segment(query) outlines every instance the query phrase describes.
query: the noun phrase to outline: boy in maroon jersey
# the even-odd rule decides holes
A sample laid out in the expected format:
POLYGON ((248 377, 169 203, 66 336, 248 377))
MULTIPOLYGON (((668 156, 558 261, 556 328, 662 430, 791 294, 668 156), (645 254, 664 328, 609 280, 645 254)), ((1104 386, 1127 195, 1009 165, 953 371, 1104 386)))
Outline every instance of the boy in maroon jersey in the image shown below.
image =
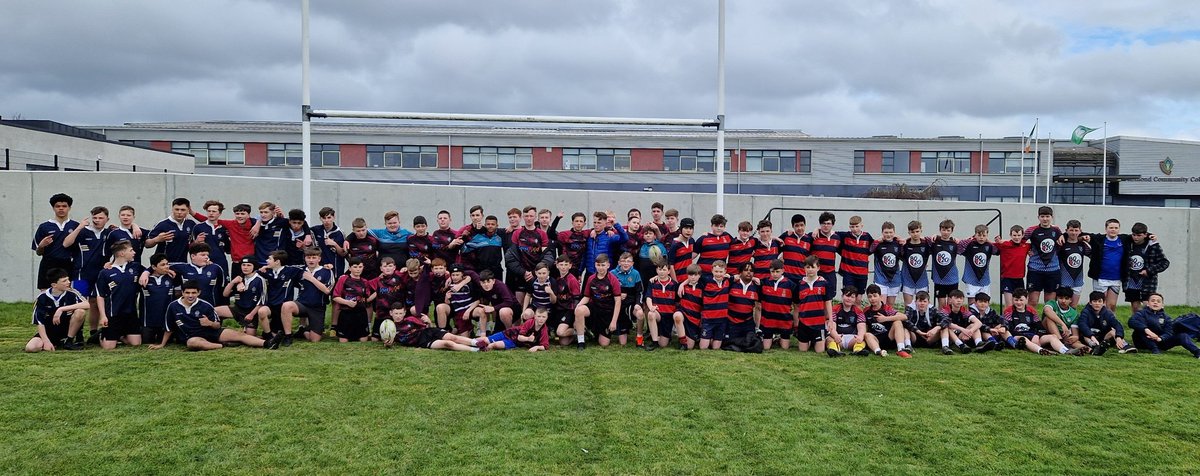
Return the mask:
POLYGON ((758 233, 752 253, 752 257, 754 268, 754 274, 760 281, 764 281, 771 277, 771 266, 773 261, 779 258, 779 248, 780 240, 772 236, 772 223, 768 220, 761 220, 757 226, 758 233))
POLYGON ((759 287, 760 303, 760 316, 759 329, 763 337, 764 350, 769 350, 774 340, 779 339, 780 347, 785 350, 789 348, 792 332, 797 323, 795 285, 784 276, 784 263, 780 258, 771 261, 767 279, 762 280, 759 287))
POLYGON ((701 283, 703 290, 703 296, 701 316, 701 328, 700 350, 710 349, 719 350, 724 339, 729 321, 728 316, 728 307, 731 284, 726 273, 725 261, 719 260, 712 264, 710 276, 703 277, 701 283))
POLYGON ((673 328, 680 337, 681 342, 686 342, 687 338, 683 326, 683 314, 677 310, 678 290, 679 284, 671 277, 672 269, 665 259, 659 259, 655 265, 656 275, 652 277, 648 285, 645 298, 646 320, 652 340, 646 346, 646 351, 653 351, 660 347, 668 347, 673 328))
POLYGON ((395 343, 408 347, 458 351, 478 351, 486 349, 486 339, 473 339, 452 334, 444 329, 434 327, 427 316, 405 315, 404 305, 396 302, 390 310, 390 315, 397 323, 397 332, 393 341, 384 341, 384 345, 389 348, 395 343))
MULTIPOLYGON (((584 268, 582 261, 587 252, 587 245, 591 230, 585 228, 587 219, 586 215, 580 212, 576 212, 571 217, 571 228, 558 233, 557 242, 559 257, 565 256, 569 258, 571 266, 568 272, 578 278, 584 268)), ((560 271, 559 277, 563 276, 560 271)))
POLYGON ((729 256, 727 264, 730 269, 742 270, 743 265, 751 263, 754 251, 758 244, 758 240, 752 236, 754 229, 752 224, 748 221, 743 221, 738 224, 738 236, 733 239, 730 245, 729 256))
POLYGON ((533 318, 526 321, 519 327, 508 328, 503 331, 491 335, 486 338, 488 342, 487 349, 494 350, 506 350, 521 347, 526 348, 531 352, 544 351, 549 349, 549 333, 546 325, 550 312, 548 307, 538 307, 533 313, 533 318))
POLYGON ((448 265, 439 257, 434 257, 428 270, 422 270, 413 288, 412 297, 412 306, 409 310, 409 314, 419 316, 429 315, 430 307, 438 296, 444 296, 448 288, 449 278, 448 265))
POLYGON ((696 240, 694 251, 697 255, 696 262, 706 275, 711 275, 714 264, 718 261, 724 262, 728 260, 732 236, 725 231, 727 220, 722 214, 716 214, 710 219, 711 231, 696 240))
POLYGON ((548 251, 552 254, 551 258, 555 257, 553 254, 557 247, 556 242, 558 233, 557 229, 561 221, 565 214, 560 211, 557 216, 554 216, 552 211, 548 209, 541 209, 538 213, 538 227, 545 232, 548 238, 548 251))
POLYGON ((838 232, 839 244, 838 252, 840 256, 839 273, 846 284, 854 286, 858 289, 866 289, 868 278, 868 264, 874 243, 874 239, 870 234, 863 231, 862 218, 856 215, 849 218, 849 231, 838 232))
POLYGON ((703 293, 704 289, 701 283, 702 272, 699 265, 693 264, 686 268, 686 280, 678 285, 679 305, 679 310, 684 318, 683 325, 684 333, 680 338, 680 350, 689 350, 695 347, 701 336, 702 313, 703 307, 703 293))
POLYGON ((687 270, 694 261, 694 250, 696 242, 692 237, 694 226, 694 221, 690 218, 686 218, 682 220, 679 229, 679 235, 671 242, 663 242, 668 245, 668 256, 673 268, 674 276, 678 281, 678 277, 687 273, 687 270))
POLYGON ((381 274, 374 279, 368 280, 368 284, 375 295, 373 306, 375 318, 371 326, 370 338, 374 341, 380 341, 379 328, 383 321, 389 318, 390 309, 393 303, 404 304, 404 297, 407 291, 400 274, 396 273, 397 267, 393 257, 383 257, 381 261, 380 268, 381 274))
POLYGON ((669 209, 664 212, 665 222, 665 226, 663 230, 660 230, 662 234, 661 240, 665 243, 669 243, 675 240, 681 233, 679 226, 680 221, 679 216, 679 212, 675 209, 669 209))
POLYGON ((651 222, 647 225, 652 225, 657 229, 660 236, 664 235, 670 231, 667 227, 664 221, 664 207, 662 203, 658 202, 654 202, 651 206, 651 222))
MULTIPOLYGON (((825 211, 819 217, 819 229, 804 236, 811 248, 811 254, 818 257, 820 266, 820 276, 825 279, 827 286, 827 298, 832 300, 836 293, 837 282, 836 261, 840 244, 840 236, 832 230, 835 223, 835 214, 825 211)), ((862 288, 856 288, 861 292, 862 288)))
POLYGON ((425 217, 419 215, 414 217, 413 222, 414 234, 408 237, 408 258, 414 258, 425 264, 430 263, 434 253, 432 237, 428 233, 428 224, 425 217))
POLYGON ((828 283, 819 275, 819 262, 817 256, 810 256, 805 259, 803 266, 805 274, 797 284, 796 292, 798 321, 796 335, 799 342, 798 347, 801 352, 812 350, 816 352, 824 352, 828 329, 826 324, 831 321, 832 311, 832 302, 827 297, 826 287, 828 283))
POLYGON ((373 279, 379 276, 380 270, 378 255, 378 239, 371 235, 366 228, 367 224, 364 218, 359 217, 352 220, 352 233, 347 236, 343 246, 347 251, 349 257, 358 258, 363 265, 363 279, 373 279))
POLYGON ((514 290, 517 303, 523 303, 527 294, 531 291, 529 284, 533 277, 533 271, 537 264, 544 261, 548 264, 552 262, 544 259, 550 243, 546 231, 537 227, 536 216, 537 208, 528 205, 523 211, 524 225, 513 230, 510 239, 512 244, 505 253, 506 268, 515 281, 506 281, 510 289, 514 290))
POLYGON ((621 304, 621 286, 616 276, 608 272, 610 264, 608 254, 600 253, 594 260, 596 272, 588 277, 582 289, 582 297, 575 310, 575 326, 577 346, 582 351, 585 347, 585 331, 589 330, 596 335, 599 343, 602 347, 608 346, 612 332, 616 330, 621 304))
POLYGON ((575 337, 574 323, 575 325, 574 311, 581 294, 581 286, 577 276, 570 271, 574 265, 571 258, 566 255, 560 255, 556 260, 555 266, 559 273, 560 277, 552 281, 552 300, 554 304, 551 309, 551 327, 556 329, 555 334, 559 337, 561 345, 569 345, 571 337, 575 337))
POLYGON ((458 237, 457 233, 451 226, 452 220, 449 212, 445 210, 440 210, 436 217, 438 228, 431 233, 431 244, 433 257, 439 258, 447 265, 457 262, 459 249, 462 244, 462 240, 456 240, 458 237))
POLYGON ((740 272, 737 277, 731 284, 728 303, 728 317, 729 321, 726 331, 724 340, 728 341, 740 339, 752 332, 758 327, 760 319, 759 303, 760 297, 760 289, 754 277, 753 266, 750 262, 746 262, 739 268, 740 272))
POLYGON ((811 253, 811 242, 805 239, 806 218, 801 214, 794 214, 791 218, 792 229, 780 235, 780 253, 784 263, 784 272, 786 277, 793 282, 798 283, 805 277, 804 262, 811 253))
POLYGON ((348 267, 349 273, 340 277, 334 287, 333 294, 333 301, 336 308, 341 308, 337 325, 336 332, 339 342, 346 342, 355 341, 364 342, 368 340, 370 333, 370 327, 368 321, 368 309, 375 296, 372 292, 369 283, 362 276, 364 266, 361 259, 356 257, 351 257, 348 261, 348 267))
POLYGON ((488 331, 488 322, 498 322, 506 329, 514 326, 514 317, 519 316, 518 303, 506 284, 498 280, 490 270, 485 270, 479 273, 479 290, 477 296, 480 304, 474 308, 474 317, 478 319, 480 324, 480 336, 486 336, 488 331))

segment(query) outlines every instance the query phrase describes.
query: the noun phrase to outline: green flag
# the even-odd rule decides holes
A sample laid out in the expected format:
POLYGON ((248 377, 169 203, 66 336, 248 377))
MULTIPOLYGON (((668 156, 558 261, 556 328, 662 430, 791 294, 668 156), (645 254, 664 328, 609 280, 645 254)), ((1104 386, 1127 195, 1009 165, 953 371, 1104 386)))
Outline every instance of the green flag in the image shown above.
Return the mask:
POLYGON ((1098 129, 1086 127, 1082 125, 1080 125, 1073 131, 1071 139, 1073 143, 1077 145, 1081 144, 1085 136, 1089 133, 1098 129))

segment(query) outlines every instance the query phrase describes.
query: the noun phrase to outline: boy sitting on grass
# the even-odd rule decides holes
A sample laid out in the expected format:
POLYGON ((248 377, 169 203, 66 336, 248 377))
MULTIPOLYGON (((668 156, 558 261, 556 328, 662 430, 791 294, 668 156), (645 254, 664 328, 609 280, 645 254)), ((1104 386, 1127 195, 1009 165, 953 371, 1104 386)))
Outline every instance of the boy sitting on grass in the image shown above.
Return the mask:
POLYGON ((984 292, 980 292, 975 295, 974 303, 969 307, 973 315, 981 322, 982 326, 980 330, 985 339, 996 342, 994 345, 994 350, 1001 351, 1005 349, 1006 345, 1002 344, 1008 342, 1009 334, 1000 315, 990 307, 990 295, 984 292))
POLYGON ((221 349, 228 343, 239 343, 247 346, 271 349, 278 349, 282 337, 281 333, 273 333, 269 339, 265 341, 257 337, 223 327, 211 303, 199 299, 201 286, 194 281, 186 281, 182 287, 182 297, 168 306, 168 319, 173 325, 173 329, 182 333, 188 350, 201 351, 221 349))
POLYGON ((845 349, 857 354, 865 350, 866 319, 862 310, 857 304, 859 296, 858 290, 852 286, 845 286, 842 291, 842 299, 838 306, 833 309, 833 316, 828 327, 829 337, 826 343, 826 353, 831 357, 838 357, 846 355, 845 349))
POLYGON ((1077 333, 1084 344, 1092 348, 1092 355, 1102 356, 1110 346, 1115 346, 1121 354, 1138 352, 1136 348, 1124 340, 1124 328, 1115 315, 1106 305, 1106 293, 1102 291, 1094 291, 1089 294, 1089 304, 1084 307, 1074 325, 1073 331, 1077 333))
POLYGON ((544 351, 549 349, 549 333, 546 324, 549 317, 549 307, 539 307, 534 311, 533 318, 525 321, 518 327, 510 327, 501 332, 496 333, 485 338, 487 345, 483 350, 506 350, 520 347, 527 348, 531 352, 544 351))
POLYGON ((66 271, 54 267, 46 272, 45 277, 50 287, 38 296, 34 309, 34 318, 37 328, 36 334, 30 339, 24 348, 25 352, 53 351, 59 348, 70 350, 82 350, 82 344, 76 338, 86 318, 90 303, 72 287, 72 282, 66 271))
POLYGON ((940 342, 946 331, 941 325, 941 318, 930 307, 930 297, 928 291, 919 291, 915 293, 913 307, 906 307, 907 318, 905 322, 917 345, 930 348, 938 348, 940 342))

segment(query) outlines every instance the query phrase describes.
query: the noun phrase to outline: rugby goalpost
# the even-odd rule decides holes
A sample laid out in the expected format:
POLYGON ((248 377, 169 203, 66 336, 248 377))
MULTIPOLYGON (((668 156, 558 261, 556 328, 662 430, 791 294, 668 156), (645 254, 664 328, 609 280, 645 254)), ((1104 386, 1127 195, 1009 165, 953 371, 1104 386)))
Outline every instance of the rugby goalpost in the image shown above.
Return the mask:
POLYGON ((310 57, 309 0, 301 0, 302 14, 301 23, 302 87, 302 196, 303 208, 307 214, 312 215, 311 176, 311 120, 331 118, 384 119, 426 121, 514 122, 527 123, 539 123, 676 126, 691 127, 716 127, 716 156, 721 162, 715 166, 717 185, 716 213, 723 213, 725 180, 724 173, 725 123, 725 0, 718 0, 717 93, 717 111, 715 119, 637 118, 580 116, 519 115, 452 113, 394 112, 318 109, 312 107, 310 91, 310 57))

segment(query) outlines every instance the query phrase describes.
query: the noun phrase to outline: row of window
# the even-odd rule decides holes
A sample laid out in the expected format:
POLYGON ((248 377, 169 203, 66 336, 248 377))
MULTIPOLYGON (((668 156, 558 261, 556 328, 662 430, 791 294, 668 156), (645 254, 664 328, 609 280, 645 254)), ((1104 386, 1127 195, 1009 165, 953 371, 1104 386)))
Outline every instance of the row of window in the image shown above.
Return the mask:
MULTIPOLYGON (((971 164, 971 152, 961 151, 921 151, 919 174, 965 174, 972 173, 971 164)), ((1023 160, 1026 174, 1037 173, 1037 157, 1032 153, 1010 152, 991 152, 988 156, 988 174, 1020 174, 1023 160)), ((897 160, 895 151, 880 151, 881 157, 880 173, 911 173, 907 157, 897 160)), ((866 151, 859 150, 854 152, 854 173, 866 173, 866 151)))

